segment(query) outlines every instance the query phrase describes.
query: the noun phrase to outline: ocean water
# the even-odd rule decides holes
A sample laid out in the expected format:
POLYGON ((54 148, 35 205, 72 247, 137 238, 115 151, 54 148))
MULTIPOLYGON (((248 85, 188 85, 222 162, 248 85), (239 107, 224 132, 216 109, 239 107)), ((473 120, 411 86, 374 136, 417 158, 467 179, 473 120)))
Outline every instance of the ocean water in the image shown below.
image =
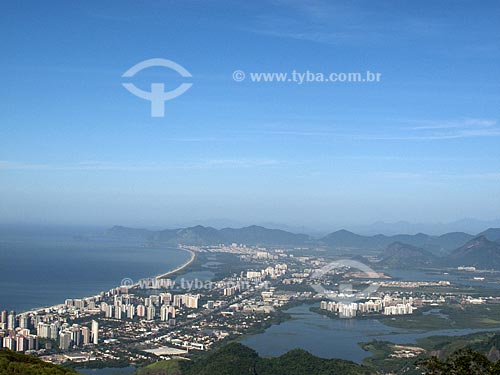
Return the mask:
POLYGON ((154 276, 172 270, 189 260, 190 254, 182 250, 164 247, 147 247, 141 242, 119 241, 97 235, 89 235, 83 236, 72 233, 22 233, 1 231, 0 236, 0 309, 14 310, 20 312, 34 308, 63 303, 66 298, 77 298, 94 295, 120 285, 123 278, 130 278, 135 282, 141 278, 154 276))

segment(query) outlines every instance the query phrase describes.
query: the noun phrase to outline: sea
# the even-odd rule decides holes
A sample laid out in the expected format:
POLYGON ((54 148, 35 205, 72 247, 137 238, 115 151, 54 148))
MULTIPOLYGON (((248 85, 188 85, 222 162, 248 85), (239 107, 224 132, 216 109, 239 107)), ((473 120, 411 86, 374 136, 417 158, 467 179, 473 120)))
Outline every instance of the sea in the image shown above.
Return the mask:
POLYGON ((105 235, 105 231, 92 228, 82 232, 82 228, 27 228, 0 228, 0 310, 6 309, 21 312, 40 307, 44 307, 62 303, 68 298, 78 298, 95 295, 121 285, 123 279, 130 279, 135 282, 142 278, 155 276, 172 270, 188 261, 191 257, 188 252, 173 247, 150 247, 142 241, 118 240, 105 235))

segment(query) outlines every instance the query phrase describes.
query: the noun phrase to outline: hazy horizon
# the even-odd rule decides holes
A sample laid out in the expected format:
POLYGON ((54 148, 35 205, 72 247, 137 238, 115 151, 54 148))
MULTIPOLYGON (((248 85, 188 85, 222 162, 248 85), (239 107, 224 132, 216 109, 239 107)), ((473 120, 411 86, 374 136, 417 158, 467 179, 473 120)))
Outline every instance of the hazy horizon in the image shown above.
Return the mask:
MULTIPOLYGON (((28 10, 21 2, 6 2, 1 30, 6 37, 3 44, 0 127, 0 222, 22 222, 156 226, 226 218, 241 223, 273 222, 306 227, 361 226, 382 220, 387 222, 444 223, 471 217, 487 220, 497 219, 500 208, 500 131, 498 22, 499 3, 492 1, 482 2, 480 7, 469 1, 457 3, 426 3, 425 12, 419 3, 370 2, 280 1, 219 3, 194 1, 151 3, 147 8, 134 1, 122 1, 119 7, 106 3, 78 3, 59 1, 49 13, 44 2, 32 2, 28 10), (123 88, 123 73, 139 62, 155 57, 173 60, 191 73, 189 91, 165 104, 165 117, 151 117, 149 104, 123 88), (380 72, 381 82, 347 83, 237 82, 232 75, 239 70, 247 72, 380 72)), ((165 68, 152 68, 130 80, 142 88, 159 81, 175 88, 180 76, 165 68)))
POLYGON ((386 235, 423 233, 431 235, 440 235, 452 232, 464 232, 475 235, 487 229, 500 227, 500 219, 484 220, 465 218, 456 221, 443 223, 435 222, 420 223, 406 221, 390 222, 380 221, 369 223, 352 224, 346 223, 325 223, 315 226, 308 223, 303 223, 255 222, 244 222, 227 219, 210 219, 179 222, 170 222, 150 224, 120 221, 112 223, 59 223, 25 222, 0 222, 0 232, 5 229, 9 234, 13 230, 27 233, 45 231, 57 233, 61 230, 68 230, 77 234, 83 234, 87 232, 104 231, 114 226, 120 226, 153 230, 173 229, 191 227, 199 225, 218 229, 229 228, 241 228, 255 225, 273 229, 279 229, 295 233, 302 233, 318 237, 340 230, 346 230, 365 235, 382 234, 386 235))

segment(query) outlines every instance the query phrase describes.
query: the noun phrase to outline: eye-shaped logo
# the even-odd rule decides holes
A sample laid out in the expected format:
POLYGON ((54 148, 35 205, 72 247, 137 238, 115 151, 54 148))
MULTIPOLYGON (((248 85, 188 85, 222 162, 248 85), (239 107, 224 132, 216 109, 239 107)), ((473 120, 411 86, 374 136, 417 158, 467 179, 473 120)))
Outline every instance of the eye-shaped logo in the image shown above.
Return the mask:
POLYGON ((363 290, 355 292, 352 284, 340 284, 338 291, 329 290, 322 285, 322 279, 327 276, 328 273, 338 271, 336 270, 356 269, 361 271, 360 276, 365 275, 361 278, 378 278, 378 273, 368 266, 360 262, 350 259, 343 259, 333 262, 332 262, 317 270, 311 275, 312 279, 316 280, 317 282, 311 286, 316 292, 329 299, 338 302, 349 303, 358 301, 369 297, 378 290, 378 285, 368 281, 368 286, 363 290))
MULTIPOLYGON (((165 91, 165 87, 164 83, 151 83, 151 91, 145 91, 140 89, 132 83, 123 83, 122 85, 133 94, 143 99, 151 101, 151 117, 164 117, 164 109, 165 101, 173 99, 185 93, 192 85, 192 83, 183 83, 173 90, 165 91)), ((121 77, 132 77, 144 69, 152 67, 164 67, 169 68, 175 71, 182 77, 192 77, 192 75, 182 66, 170 60, 159 58, 153 58, 141 62, 135 65, 125 72, 121 77)))

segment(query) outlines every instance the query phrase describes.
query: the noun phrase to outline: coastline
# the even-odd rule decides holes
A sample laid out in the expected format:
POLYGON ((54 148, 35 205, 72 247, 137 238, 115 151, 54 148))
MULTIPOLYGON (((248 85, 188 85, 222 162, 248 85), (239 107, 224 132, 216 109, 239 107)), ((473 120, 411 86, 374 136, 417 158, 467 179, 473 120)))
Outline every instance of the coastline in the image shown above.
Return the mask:
MULTIPOLYGON (((190 253, 191 256, 190 259, 174 269, 158 275, 150 277, 156 279, 160 279, 176 273, 181 271, 188 266, 194 261, 196 257, 196 253, 191 250, 182 248, 177 246, 175 249, 184 251, 190 253)), ((16 316, 20 316, 28 314, 32 314, 37 312, 41 310, 50 309, 58 309, 63 307, 66 305, 63 303, 58 303, 58 304, 34 308, 24 311, 17 313, 16 311, 16 316)), ((80 297, 79 299, 91 298, 98 296, 100 292, 93 295, 80 297)), ((131 285, 127 287, 131 288, 139 286, 139 282, 138 282, 131 285)), ((110 290, 119 288, 123 285, 119 285, 108 289, 110 290)))
POLYGON ((188 266, 194 261, 196 257, 196 253, 194 251, 180 247, 177 248, 177 249, 185 251, 191 254, 191 255, 190 259, 180 266, 176 268, 175 269, 159 275, 158 275, 153 278, 164 278, 168 276, 176 273, 182 270, 188 266))

